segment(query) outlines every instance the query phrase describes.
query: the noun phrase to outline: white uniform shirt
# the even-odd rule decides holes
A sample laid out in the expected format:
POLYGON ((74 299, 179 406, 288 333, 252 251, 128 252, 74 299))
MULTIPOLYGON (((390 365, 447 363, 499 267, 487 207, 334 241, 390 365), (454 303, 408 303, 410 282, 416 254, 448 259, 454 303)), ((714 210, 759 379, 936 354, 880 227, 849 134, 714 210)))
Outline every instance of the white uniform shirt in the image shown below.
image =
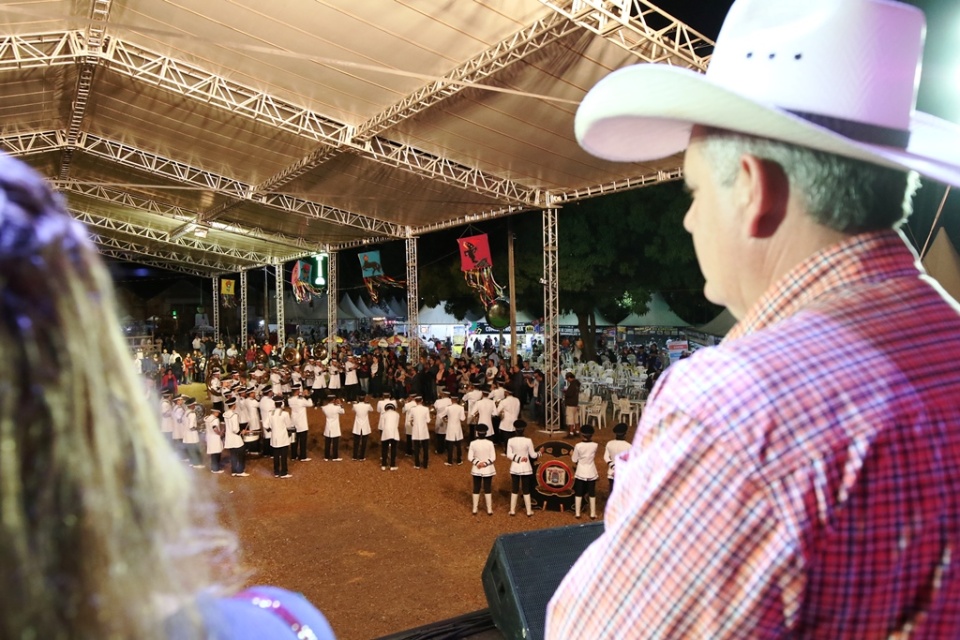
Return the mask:
POLYGON ((240 424, 248 425, 250 420, 249 411, 249 407, 246 401, 246 398, 238 398, 235 406, 235 410, 239 417, 240 424))
POLYGON ((369 416, 373 409, 372 405, 364 401, 360 401, 353 405, 355 416, 352 433, 358 435, 369 435, 371 431, 369 416))
POLYGON ((281 380, 281 376, 279 372, 271 372, 269 378, 271 386, 275 397, 281 397, 283 394, 283 390, 281 380))
POLYGON ((399 440, 399 430, 400 414, 395 410, 386 410, 380 417, 379 425, 381 430, 381 441, 395 440, 399 440))
POLYGON ((540 455, 535 449, 531 439, 523 436, 516 436, 509 439, 507 443, 507 457, 511 459, 510 473, 514 475, 531 475, 533 471, 532 461, 540 455))
POLYGON ((340 369, 338 364, 331 363, 328 368, 329 376, 328 388, 332 390, 341 389, 340 369))
POLYGON ((495 403, 487 397, 485 397, 475 403, 471 416, 476 415, 477 417, 477 424, 484 424, 492 428, 492 417, 496 409, 495 403))
POLYGON ((430 409, 427 407, 418 403, 411 407, 409 414, 411 418, 411 429, 409 432, 413 440, 429 440, 430 436, 429 431, 430 409))
POLYGON ((260 405, 258 401, 250 395, 247 398, 240 400, 246 407, 248 418, 248 429, 252 431, 260 431, 261 427, 260 405))
POLYGON ((625 440, 614 440, 608 442, 605 447, 604 454, 604 459, 608 466, 608 479, 614 479, 615 475, 615 466, 617 457, 631 448, 631 443, 625 440))
POLYGON ((270 395, 263 395, 259 402, 259 407, 261 422, 265 428, 269 419, 269 417, 275 407, 275 399, 270 395))
POLYGON ((483 396, 482 391, 475 389, 464 394, 461 401, 466 402, 466 411, 468 416, 472 416, 474 413, 474 409, 476 402, 480 400, 483 396))
POLYGON ((598 447, 596 442, 584 442, 577 443, 572 453, 572 460, 576 465, 575 478, 585 480, 597 480, 598 474, 595 459, 598 447))
POLYGON ((185 426, 183 434, 183 440, 184 444, 198 444, 200 441, 196 413, 192 410, 187 410, 184 419, 185 426))
POLYGON ((291 420, 295 427, 297 432, 304 432, 308 430, 308 424, 306 408, 314 406, 312 400, 299 396, 291 396, 288 400, 288 404, 291 410, 291 420))
POLYGON ((185 407, 181 404, 175 404, 172 410, 173 423, 172 436, 173 439, 182 441, 185 427, 185 407))
POLYGON ((463 440, 463 430, 462 425, 466 418, 466 414, 462 405, 458 404, 452 404, 445 409, 446 425, 446 433, 445 440, 454 442, 463 440))
POLYGON ((312 389, 322 389, 327 388, 326 373, 322 365, 318 363, 314 367, 314 375, 312 383, 312 389))
POLYGON ((204 417, 204 421, 206 430, 206 454, 213 454, 221 453, 223 449, 223 441, 221 433, 220 420, 219 416, 215 416, 211 414, 204 417))
POLYGON ((290 428, 292 424, 289 414, 280 407, 275 407, 271 412, 268 418, 270 426, 270 443, 273 448, 279 448, 289 446, 291 442, 290 428))
POLYGON ((435 419, 435 430, 437 434, 445 434, 447 428, 445 418, 447 409, 452 403, 451 399, 447 397, 441 397, 434 403, 435 419))
POLYGON ((340 406, 333 402, 323 405, 322 410, 326 418, 324 431, 323 435, 329 437, 340 437, 341 435, 339 416, 345 413, 344 409, 340 406))
POLYGON ((499 403, 498 412, 501 416, 500 431, 515 432, 514 423, 519 417, 521 408, 519 399, 512 395, 505 398, 499 403))
POLYGON ((237 449, 243 447, 244 442, 240 434, 240 426, 239 417, 236 412, 231 409, 227 409, 223 415, 223 419, 225 427, 224 447, 228 449, 237 449))
POLYGON ((492 476, 496 475, 496 470, 494 464, 496 457, 495 447, 492 441, 482 438, 471 441, 468 451, 468 461, 472 463, 471 475, 478 476, 492 476))
POLYGON ((166 433, 172 433, 174 428, 173 409, 173 404, 170 400, 162 399, 160 404, 161 422, 161 432, 166 433))
POLYGON ((345 380, 344 382, 345 386, 355 385, 358 384, 358 378, 356 368, 356 364, 352 361, 348 360, 344 366, 345 370, 345 380))
POLYGON ((501 402, 506 396, 506 390, 502 387, 498 387, 490 391, 490 398, 496 403, 501 402))
POLYGON ((388 397, 387 398, 383 398, 378 401, 376 409, 378 415, 377 422, 377 428, 382 430, 380 423, 380 419, 384 412, 386 404, 395 404, 394 400, 388 397))

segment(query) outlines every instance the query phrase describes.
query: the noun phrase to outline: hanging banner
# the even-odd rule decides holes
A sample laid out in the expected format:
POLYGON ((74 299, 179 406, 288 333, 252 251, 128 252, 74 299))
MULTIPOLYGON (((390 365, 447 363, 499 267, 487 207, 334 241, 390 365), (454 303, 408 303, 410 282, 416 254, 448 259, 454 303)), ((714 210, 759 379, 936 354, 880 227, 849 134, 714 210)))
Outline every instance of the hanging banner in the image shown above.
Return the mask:
POLYGON ((226 308, 231 308, 236 305, 235 296, 235 280, 227 279, 220 279, 221 305, 226 308))
POLYGON ((294 295, 298 303, 308 300, 313 296, 319 296, 322 291, 312 284, 312 264, 306 261, 298 260, 293 267, 290 280, 294 295))
POLYGON ((499 330, 508 326, 510 311, 509 302, 505 299, 502 288, 496 282, 493 275, 492 261, 487 234, 458 238, 461 261, 461 267, 466 284, 477 293, 483 306, 489 324, 499 330))
POLYGON ((473 236, 458 239, 458 244, 460 248, 461 260, 461 271, 467 271, 492 268, 492 259, 489 246, 487 233, 473 236))
POLYGON ((378 303, 380 287, 385 286, 400 288, 404 287, 406 283, 405 280, 398 280, 385 275, 380 256, 380 252, 377 250, 358 253, 358 258, 360 262, 363 280, 371 299, 374 304, 378 303))

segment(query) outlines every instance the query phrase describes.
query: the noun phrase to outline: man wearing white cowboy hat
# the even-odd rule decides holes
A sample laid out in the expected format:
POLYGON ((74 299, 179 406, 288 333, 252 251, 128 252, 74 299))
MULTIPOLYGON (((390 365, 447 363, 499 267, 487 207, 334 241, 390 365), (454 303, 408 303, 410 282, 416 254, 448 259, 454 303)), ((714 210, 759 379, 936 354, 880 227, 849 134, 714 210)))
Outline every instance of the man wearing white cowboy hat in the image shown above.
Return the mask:
POLYGON ((897 230, 909 208, 916 172, 960 186, 960 128, 913 111, 925 25, 920 10, 887 0, 737 0, 726 19, 706 76, 661 65, 639 65, 614 72, 591 90, 577 111, 576 130, 581 146, 604 159, 634 161, 664 157, 687 148, 683 173, 694 198, 683 224, 692 236, 709 300, 727 307, 739 321, 719 346, 702 350, 666 369, 651 394, 631 449, 618 459, 616 486, 605 509, 605 532, 576 562, 549 603, 547 638, 661 637, 960 638, 960 575, 955 556, 960 540, 960 379, 960 315, 957 304, 923 273, 914 253, 897 230))

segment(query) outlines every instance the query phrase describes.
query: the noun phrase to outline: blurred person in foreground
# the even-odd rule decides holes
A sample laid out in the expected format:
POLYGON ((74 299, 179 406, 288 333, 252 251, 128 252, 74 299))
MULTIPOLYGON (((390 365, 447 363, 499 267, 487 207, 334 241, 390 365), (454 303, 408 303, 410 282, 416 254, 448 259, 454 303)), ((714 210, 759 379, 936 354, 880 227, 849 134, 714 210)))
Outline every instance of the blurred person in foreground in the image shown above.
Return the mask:
POLYGON ((549 602, 547 638, 960 638, 960 491, 960 315, 957 304, 927 275, 898 229, 910 208, 917 171, 942 182, 960 186, 960 128, 913 110, 925 27, 922 11, 886 0, 737 0, 726 18, 706 76, 666 65, 639 65, 616 71, 596 85, 578 107, 577 138, 586 150, 608 160, 645 161, 686 150, 683 175, 693 199, 683 223, 693 239, 708 299, 729 309, 739 321, 721 343, 667 368, 654 388, 630 450, 617 458, 617 485, 606 508, 605 532, 579 559, 549 602))
POLYGON ((254 587, 237 593, 246 577, 237 568, 237 537, 219 526, 214 504, 172 450, 129 363, 109 275, 82 225, 72 220, 41 178, 20 162, 0 154, 0 358, 5 364, 0 373, 0 576, 0 638, 296 638, 293 625, 309 627, 315 637, 333 637, 324 617, 302 597, 273 587, 254 587))

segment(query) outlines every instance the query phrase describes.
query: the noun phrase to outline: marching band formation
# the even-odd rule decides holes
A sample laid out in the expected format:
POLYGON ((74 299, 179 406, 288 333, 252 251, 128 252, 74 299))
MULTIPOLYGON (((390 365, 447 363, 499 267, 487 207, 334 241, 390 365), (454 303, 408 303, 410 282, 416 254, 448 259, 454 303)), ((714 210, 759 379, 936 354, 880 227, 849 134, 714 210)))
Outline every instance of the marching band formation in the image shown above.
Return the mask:
MULTIPOLYGON (((210 358, 205 378, 210 408, 206 411, 194 398, 164 390, 160 400, 161 426, 183 459, 197 469, 204 468, 204 449, 211 473, 225 473, 223 454, 228 453, 231 477, 247 477, 246 458, 248 451, 273 458, 274 478, 291 479, 289 460, 308 462, 308 409, 314 408, 323 414, 324 461, 340 462, 341 421, 347 404, 352 408, 352 461, 365 461, 374 429, 379 433, 380 470, 396 473, 399 449, 412 460, 415 471, 429 468, 431 450, 445 459, 445 466, 462 465, 466 457, 473 481, 473 514, 477 514, 482 491, 487 513, 493 515, 491 487, 498 445, 510 460, 511 490, 510 515, 515 515, 521 494, 527 516, 533 516, 531 498, 536 460, 541 454, 524 434, 526 423, 521 417, 525 398, 521 398, 532 377, 515 368, 522 386, 498 383, 495 366, 487 366, 480 379, 459 374, 478 371, 476 365, 457 363, 450 367, 457 375, 456 392, 451 392, 442 375, 437 375, 436 399, 430 403, 422 392, 398 398, 394 388, 373 399, 359 383, 357 358, 347 347, 328 358, 323 347, 311 349, 287 347, 281 354, 283 364, 274 364, 267 358, 257 358, 254 368, 248 371, 233 358, 224 365, 216 355, 210 358), (469 445, 464 457, 464 442, 469 445)), ((575 447, 573 460, 577 462, 575 514, 579 518, 582 496, 589 497, 591 517, 596 517, 595 489, 597 445, 587 436, 592 430, 583 428, 584 441, 575 447)), ((608 444, 606 458, 612 486, 615 455, 624 449, 627 425, 616 426, 617 439, 608 444)))

